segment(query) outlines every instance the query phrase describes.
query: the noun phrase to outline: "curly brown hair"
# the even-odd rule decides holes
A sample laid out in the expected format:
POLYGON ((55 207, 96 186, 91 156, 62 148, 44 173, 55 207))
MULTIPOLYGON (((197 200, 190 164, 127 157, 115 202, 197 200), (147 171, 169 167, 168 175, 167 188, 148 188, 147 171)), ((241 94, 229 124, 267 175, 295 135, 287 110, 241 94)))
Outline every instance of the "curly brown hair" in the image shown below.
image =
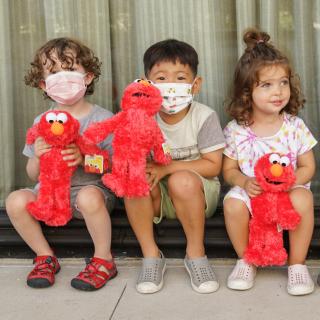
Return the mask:
POLYGON ((264 67, 273 66, 282 66, 285 70, 289 79, 290 89, 290 98, 288 104, 280 111, 293 115, 297 115, 299 111, 303 106, 305 100, 302 94, 298 77, 294 74, 288 58, 283 54, 269 42, 270 38, 268 34, 257 29, 249 29, 244 33, 243 40, 247 47, 237 63, 234 75, 233 85, 233 89, 230 102, 227 106, 227 111, 232 118, 236 119, 237 123, 246 126, 252 124, 252 107, 253 103, 252 96, 253 87, 259 83, 259 73, 264 67))
MULTIPOLYGON (((50 40, 40 48, 36 52, 33 62, 30 63, 31 67, 27 72, 24 78, 26 85, 40 89, 39 83, 44 79, 43 72, 44 65, 49 65, 49 70, 52 71, 56 63, 52 57, 52 53, 54 52, 56 56, 61 63, 62 68, 66 70, 72 70, 75 63, 80 65, 84 68, 86 72, 91 72, 94 76, 93 81, 88 86, 85 95, 92 95, 94 91, 94 87, 101 73, 101 63, 95 55, 93 51, 79 41, 71 38, 64 37, 50 40)), ((45 98, 49 98, 45 92, 44 93, 45 98)))

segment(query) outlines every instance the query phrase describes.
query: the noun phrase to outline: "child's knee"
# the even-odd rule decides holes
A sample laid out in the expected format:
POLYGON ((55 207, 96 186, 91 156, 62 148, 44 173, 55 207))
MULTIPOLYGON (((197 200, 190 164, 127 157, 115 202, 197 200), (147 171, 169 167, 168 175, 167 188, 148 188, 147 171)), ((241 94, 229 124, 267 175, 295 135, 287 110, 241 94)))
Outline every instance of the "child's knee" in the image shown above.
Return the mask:
POLYGON ((79 210, 81 212, 94 212, 98 210, 103 206, 105 206, 105 200, 102 191, 101 191, 96 187, 91 186, 87 186, 87 187, 82 188, 78 193, 76 200, 76 206, 79 210))
POLYGON ((172 198, 176 197, 184 199, 182 198, 190 199, 190 196, 195 196, 198 194, 203 194, 202 183, 199 177, 195 173, 188 171, 180 171, 171 175, 168 180, 168 185, 169 193, 172 198))
POLYGON ((26 206, 28 202, 33 201, 37 198, 36 197, 31 191, 25 190, 18 190, 11 193, 10 193, 6 200, 6 207, 7 213, 10 217, 14 218, 15 216, 19 216, 24 212, 26 212, 26 206))
POLYGON ((302 188, 296 188, 290 191, 290 199, 295 210, 302 215, 308 215, 312 214, 313 216, 313 207, 314 205, 313 200, 313 196, 312 192, 308 189, 304 188, 300 187, 302 188))
POLYGON ((223 205, 223 210, 225 218, 228 219, 237 220, 241 218, 248 218, 250 217, 250 213, 244 201, 238 199, 230 198, 229 198, 224 200, 223 205))

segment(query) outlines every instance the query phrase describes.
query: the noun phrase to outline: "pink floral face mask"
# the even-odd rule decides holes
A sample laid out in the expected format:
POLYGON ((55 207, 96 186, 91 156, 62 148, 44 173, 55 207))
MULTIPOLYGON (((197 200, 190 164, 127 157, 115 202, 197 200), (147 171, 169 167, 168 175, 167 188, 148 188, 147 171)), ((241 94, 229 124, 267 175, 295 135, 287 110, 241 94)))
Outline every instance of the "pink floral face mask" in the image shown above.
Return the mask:
POLYGON ((84 79, 85 75, 79 72, 73 71, 61 71, 54 74, 49 75, 45 80, 46 86, 46 91, 47 95, 59 104, 64 105, 73 105, 82 98, 85 94, 87 88, 84 79))

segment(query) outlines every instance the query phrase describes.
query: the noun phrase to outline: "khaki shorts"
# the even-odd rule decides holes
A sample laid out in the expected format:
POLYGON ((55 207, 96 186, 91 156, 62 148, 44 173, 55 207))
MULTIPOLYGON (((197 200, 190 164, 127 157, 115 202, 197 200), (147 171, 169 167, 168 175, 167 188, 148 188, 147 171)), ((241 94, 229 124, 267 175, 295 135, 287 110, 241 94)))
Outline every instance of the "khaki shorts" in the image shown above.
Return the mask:
MULTIPOLYGON (((211 217, 214 213, 217 207, 219 199, 221 186, 218 179, 212 179, 210 180, 205 178, 194 172, 198 175, 202 182, 204 191, 206 206, 205 210, 205 214, 206 218, 211 217)), ((159 182, 161 194, 160 217, 154 217, 153 223, 157 224, 160 223, 165 216, 168 219, 176 219, 176 212, 174 206, 168 193, 168 176, 164 178, 159 182)))
MULTIPOLYGON (((70 198, 72 209, 72 213, 74 218, 79 219, 83 219, 83 217, 81 213, 78 209, 76 204, 76 200, 78 192, 83 188, 88 186, 95 187, 102 192, 105 202, 106 207, 109 213, 110 214, 112 210, 113 210, 115 205, 116 199, 115 195, 99 181, 97 184, 88 185, 82 186, 75 186, 71 187, 70 194, 70 198)), ((38 191, 38 184, 35 188, 31 189, 24 189, 30 191, 37 195, 38 191)))

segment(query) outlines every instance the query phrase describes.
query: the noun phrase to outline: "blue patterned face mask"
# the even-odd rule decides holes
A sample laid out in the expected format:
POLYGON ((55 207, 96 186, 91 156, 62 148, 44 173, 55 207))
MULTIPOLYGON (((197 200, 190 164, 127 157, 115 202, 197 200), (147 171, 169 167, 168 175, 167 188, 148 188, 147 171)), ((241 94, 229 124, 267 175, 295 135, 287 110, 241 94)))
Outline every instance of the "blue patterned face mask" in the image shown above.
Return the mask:
POLYGON ((162 106, 160 110, 168 114, 175 114, 179 112, 187 107, 191 104, 193 100, 192 89, 193 84, 183 83, 155 83, 154 85, 159 89, 163 98, 162 106))

